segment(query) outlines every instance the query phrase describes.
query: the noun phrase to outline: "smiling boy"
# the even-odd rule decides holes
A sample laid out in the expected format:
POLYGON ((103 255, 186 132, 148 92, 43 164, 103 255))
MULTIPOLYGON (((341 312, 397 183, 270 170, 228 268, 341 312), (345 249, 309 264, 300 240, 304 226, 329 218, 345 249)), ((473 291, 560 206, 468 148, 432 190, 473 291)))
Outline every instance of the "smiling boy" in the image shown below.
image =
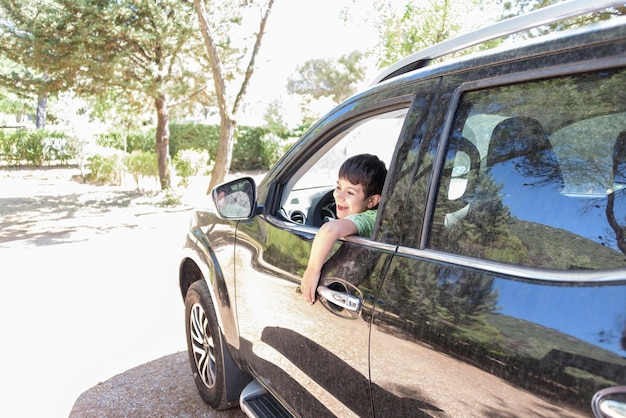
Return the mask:
POLYGON ((322 267, 327 256, 336 240, 343 237, 356 234, 367 237, 372 236, 377 213, 377 208, 380 201, 382 190, 387 172, 385 165, 378 157, 368 154, 360 154, 347 159, 342 165, 339 170, 337 183, 333 195, 335 200, 337 219, 324 223, 314 239, 307 268, 303 276, 301 287, 305 299, 309 304, 314 302, 322 267))

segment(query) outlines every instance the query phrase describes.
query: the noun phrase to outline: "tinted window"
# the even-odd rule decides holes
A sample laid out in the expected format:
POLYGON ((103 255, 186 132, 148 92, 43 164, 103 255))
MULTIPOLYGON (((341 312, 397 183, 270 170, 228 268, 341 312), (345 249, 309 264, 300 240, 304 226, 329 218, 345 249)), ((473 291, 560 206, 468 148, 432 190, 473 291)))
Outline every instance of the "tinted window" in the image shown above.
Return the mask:
POLYGON ((625 71, 614 71, 556 78, 468 92, 463 95, 454 121, 439 189, 429 242, 429 248, 515 264, 556 269, 598 269, 624 267, 626 250, 624 235, 626 227, 626 102, 623 86, 626 81, 625 71))

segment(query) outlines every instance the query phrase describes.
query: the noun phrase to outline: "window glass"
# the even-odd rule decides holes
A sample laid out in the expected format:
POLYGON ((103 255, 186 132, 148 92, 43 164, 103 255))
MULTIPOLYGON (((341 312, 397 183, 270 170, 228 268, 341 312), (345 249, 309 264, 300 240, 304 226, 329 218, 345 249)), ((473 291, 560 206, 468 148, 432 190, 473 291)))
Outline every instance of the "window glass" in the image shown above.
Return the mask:
POLYGON ((320 227, 325 221, 336 217, 332 193, 336 184, 339 168, 346 159, 354 155, 365 153, 373 154, 385 162, 387 169, 389 169, 395 147, 408 109, 400 109, 370 117, 353 124, 329 140, 323 148, 300 167, 287 184, 282 203, 282 215, 293 222, 320 227))
POLYGON ((428 247, 440 250, 514 264, 555 269, 598 269, 622 267, 626 265, 626 201, 626 94, 622 93, 626 71, 603 72, 563 77, 469 92, 463 95, 453 126, 439 188, 428 247))

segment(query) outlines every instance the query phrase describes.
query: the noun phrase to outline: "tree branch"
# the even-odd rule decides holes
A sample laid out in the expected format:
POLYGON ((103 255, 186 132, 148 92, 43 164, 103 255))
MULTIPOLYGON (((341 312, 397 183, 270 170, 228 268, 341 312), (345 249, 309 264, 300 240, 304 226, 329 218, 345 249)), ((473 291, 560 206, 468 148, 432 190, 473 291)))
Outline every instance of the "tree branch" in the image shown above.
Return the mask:
POLYGON ((207 52, 211 65, 211 71, 212 73, 220 116, 224 120, 233 120, 233 115, 229 111, 227 104, 227 99, 224 79, 222 73, 222 69, 220 60, 215 41, 209 29, 208 21, 205 10, 205 5, 203 0, 194 0, 194 5, 199 18, 201 31, 204 39, 207 52))
POLYGON ((241 88, 236 97, 233 105, 232 114, 236 114, 240 105, 243 100, 247 90, 248 85, 254 71, 255 60, 258 54, 265 31, 266 24, 270 14, 274 1, 275 0, 269 0, 269 2, 262 19, 261 20, 259 30, 256 36, 256 39, 249 63, 246 70, 245 76, 242 82, 241 88))

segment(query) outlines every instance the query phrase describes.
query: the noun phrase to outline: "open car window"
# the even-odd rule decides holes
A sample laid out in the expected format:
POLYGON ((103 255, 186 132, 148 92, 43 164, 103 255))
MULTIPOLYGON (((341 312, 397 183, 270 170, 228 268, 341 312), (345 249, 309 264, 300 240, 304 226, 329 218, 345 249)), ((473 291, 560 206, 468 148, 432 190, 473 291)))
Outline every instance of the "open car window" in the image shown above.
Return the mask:
POLYGON ((282 215, 287 219, 295 223, 319 227, 326 221, 336 217, 332 193, 336 183, 339 168, 346 159, 357 154, 367 153, 375 155, 383 161, 388 169, 390 165, 395 147, 407 113, 409 108, 383 113, 358 121, 328 140, 318 153, 314 155, 300 167, 288 182, 282 197, 282 215))

